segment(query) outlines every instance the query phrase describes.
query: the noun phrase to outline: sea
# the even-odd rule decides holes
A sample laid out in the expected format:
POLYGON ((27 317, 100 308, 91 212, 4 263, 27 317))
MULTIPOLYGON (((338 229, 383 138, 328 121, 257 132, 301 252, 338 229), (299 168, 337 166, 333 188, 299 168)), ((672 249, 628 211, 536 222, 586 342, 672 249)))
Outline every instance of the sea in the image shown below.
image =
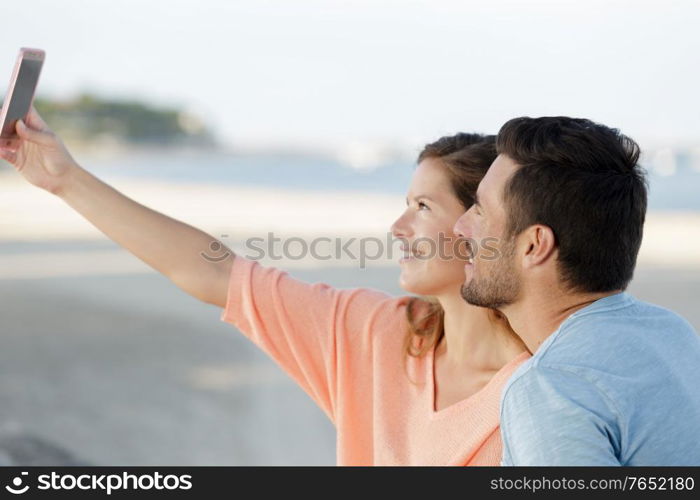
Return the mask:
MULTIPOLYGON (((125 154, 108 159, 96 159, 83 166, 98 175, 167 181, 181 183, 213 183, 221 185, 241 185, 309 191, 348 191, 372 193, 405 194, 407 190, 416 164, 406 159, 392 159, 371 167, 357 168, 331 157, 296 154, 265 153, 247 154, 235 154, 227 152, 194 150, 176 151, 167 150, 125 154)), ((649 211, 700 211, 700 170, 696 166, 683 165, 671 172, 645 166, 649 183, 649 211)))

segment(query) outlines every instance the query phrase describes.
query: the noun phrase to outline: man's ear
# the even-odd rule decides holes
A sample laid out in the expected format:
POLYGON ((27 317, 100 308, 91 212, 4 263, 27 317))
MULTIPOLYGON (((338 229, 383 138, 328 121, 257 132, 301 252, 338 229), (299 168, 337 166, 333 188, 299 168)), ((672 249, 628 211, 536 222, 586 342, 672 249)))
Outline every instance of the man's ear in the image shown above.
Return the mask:
POLYGON ((520 247, 525 249, 523 257, 523 266, 527 268, 530 267, 535 267, 544 263, 553 255, 557 248, 555 235, 550 227, 542 224, 537 224, 529 227, 520 234, 518 238, 520 247))

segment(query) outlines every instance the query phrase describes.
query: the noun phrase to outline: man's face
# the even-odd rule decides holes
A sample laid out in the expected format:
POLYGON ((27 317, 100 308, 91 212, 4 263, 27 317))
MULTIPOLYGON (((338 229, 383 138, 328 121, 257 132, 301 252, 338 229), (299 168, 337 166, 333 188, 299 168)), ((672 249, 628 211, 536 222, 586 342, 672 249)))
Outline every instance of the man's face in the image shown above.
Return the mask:
POLYGON ((471 263, 465 264, 465 281, 461 290, 462 297, 470 304, 497 309, 513 303, 517 300, 520 290, 520 278, 515 259, 515 236, 504 238, 507 227, 507 216, 503 200, 503 192, 506 183, 518 168, 516 162, 501 153, 495 160, 480 183, 477 192, 476 203, 458 219, 454 229, 455 233, 473 242, 475 255, 471 263))

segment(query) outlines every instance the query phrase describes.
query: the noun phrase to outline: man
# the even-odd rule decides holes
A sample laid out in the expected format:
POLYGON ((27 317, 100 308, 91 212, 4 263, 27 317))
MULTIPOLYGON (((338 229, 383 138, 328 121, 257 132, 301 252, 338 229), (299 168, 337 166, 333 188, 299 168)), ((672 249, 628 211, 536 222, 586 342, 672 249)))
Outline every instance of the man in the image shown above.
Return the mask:
POLYGON ((497 137, 498 156, 477 189, 477 202, 456 222, 455 233, 476 242, 492 236, 499 240, 497 260, 492 253, 477 255, 467 267, 462 295, 469 303, 501 310, 534 356, 517 370, 504 388, 501 403, 501 428, 504 444, 503 465, 700 465, 700 338, 687 321, 669 310, 638 300, 624 291, 631 280, 641 242, 647 202, 646 176, 638 165, 639 149, 636 143, 615 130, 587 120, 564 117, 516 118, 503 125, 497 137))

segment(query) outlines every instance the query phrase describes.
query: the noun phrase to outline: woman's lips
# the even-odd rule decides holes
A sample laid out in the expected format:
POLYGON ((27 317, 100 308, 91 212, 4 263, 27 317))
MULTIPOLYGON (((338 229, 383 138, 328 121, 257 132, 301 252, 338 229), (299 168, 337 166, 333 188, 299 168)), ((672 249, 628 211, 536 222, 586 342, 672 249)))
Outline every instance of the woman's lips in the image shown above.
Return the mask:
POLYGON ((420 256, 421 254, 412 250, 411 251, 408 247, 402 246, 401 249, 404 255, 399 259, 399 262, 403 262, 413 260, 417 259, 416 258, 416 256, 420 256))

